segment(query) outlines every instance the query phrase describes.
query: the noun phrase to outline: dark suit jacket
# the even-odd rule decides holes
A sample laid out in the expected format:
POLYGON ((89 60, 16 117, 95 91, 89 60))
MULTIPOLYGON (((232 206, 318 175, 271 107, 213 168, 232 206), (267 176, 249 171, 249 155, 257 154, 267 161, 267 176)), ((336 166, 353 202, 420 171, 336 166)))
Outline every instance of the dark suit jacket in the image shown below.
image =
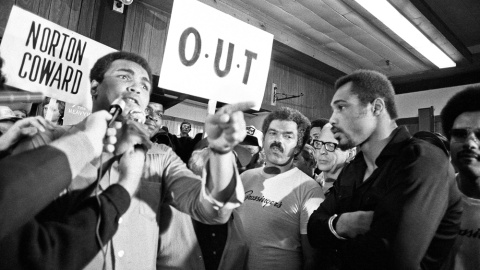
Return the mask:
MULTIPOLYGON (((96 198, 90 198, 80 202, 76 208, 67 213, 43 210, 45 215, 40 216, 39 212, 52 202, 71 182, 72 176, 69 159, 78 160, 77 155, 91 157, 91 155, 82 151, 92 151, 91 147, 86 146, 73 152, 67 147, 66 153, 55 147, 46 145, 33 150, 4 158, 0 162, 0 269, 81 269, 97 254, 100 248, 96 238, 96 226, 98 217, 100 212, 102 218, 99 233, 104 244, 116 233, 118 225, 118 219, 128 208, 130 204, 130 197, 127 191, 119 185, 112 185, 98 197, 102 206, 99 211, 96 198)), ((86 159, 76 165, 83 167, 88 161, 86 159)))

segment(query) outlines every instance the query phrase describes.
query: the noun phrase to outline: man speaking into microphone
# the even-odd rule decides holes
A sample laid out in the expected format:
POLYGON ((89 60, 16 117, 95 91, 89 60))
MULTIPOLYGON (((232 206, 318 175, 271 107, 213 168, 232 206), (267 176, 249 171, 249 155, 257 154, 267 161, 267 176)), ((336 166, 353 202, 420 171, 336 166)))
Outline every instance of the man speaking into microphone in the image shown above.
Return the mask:
MULTIPOLYGON (((126 213, 119 221, 118 231, 104 249, 108 252, 105 257, 100 252, 84 269, 101 269, 106 258, 106 269, 156 269, 156 262, 159 230, 158 222, 161 218, 158 211, 160 204, 165 201, 203 223, 226 223, 233 209, 243 203, 244 191, 235 164, 235 158, 231 151, 235 145, 242 141, 246 135, 245 123, 242 111, 252 107, 252 103, 240 103, 226 106, 207 118, 206 125, 210 146, 210 157, 203 176, 204 182, 190 171, 172 149, 164 145, 153 145, 147 153, 140 185, 126 213)), ((125 102, 124 117, 132 110, 144 111, 147 106, 152 89, 151 69, 145 59, 135 54, 124 52, 115 52, 100 58, 91 70, 91 92, 93 99, 93 111, 108 110, 113 101, 119 97, 125 102)), ((99 192, 116 183, 123 172, 118 170, 118 163, 113 155, 104 153, 102 157, 103 165, 97 160, 83 167, 80 174, 72 180, 72 189, 87 188, 94 184, 97 177, 97 170, 101 167, 106 171, 99 183, 99 192)), ((127 120, 124 130, 128 131, 118 141, 115 149, 127 149, 138 143, 143 144, 148 138, 138 123, 127 120)), ((69 127, 56 127, 21 143, 14 152, 38 147, 49 143, 62 136, 69 127)), ((63 202, 70 200, 70 205, 74 205, 76 199, 68 193, 61 198, 63 202)))

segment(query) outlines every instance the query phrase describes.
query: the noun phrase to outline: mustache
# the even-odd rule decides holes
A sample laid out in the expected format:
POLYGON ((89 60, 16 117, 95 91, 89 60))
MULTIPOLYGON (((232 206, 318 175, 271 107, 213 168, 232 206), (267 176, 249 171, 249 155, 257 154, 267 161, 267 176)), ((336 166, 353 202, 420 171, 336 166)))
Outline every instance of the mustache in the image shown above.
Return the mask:
POLYGON ((274 148, 272 147, 277 147, 280 151, 281 152, 283 153, 284 151, 284 149, 280 142, 278 142, 274 141, 270 146, 270 149, 274 148))

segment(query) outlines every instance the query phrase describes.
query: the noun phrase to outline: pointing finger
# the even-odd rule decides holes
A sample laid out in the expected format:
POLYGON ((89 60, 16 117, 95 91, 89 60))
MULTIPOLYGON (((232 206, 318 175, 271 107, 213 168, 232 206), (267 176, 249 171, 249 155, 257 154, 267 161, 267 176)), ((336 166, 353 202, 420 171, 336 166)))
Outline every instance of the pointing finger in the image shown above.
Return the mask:
POLYGON ((233 113, 247 110, 251 108, 255 105, 253 102, 247 101, 249 102, 243 102, 232 104, 227 105, 218 110, 216 114, 212 115, 209 116, 210 122, 213 124, 221 124, 228 123, 230 120, 233 113))
POLYGON ((218 114, 230 114, 237 111, 244 111, 250 109, 255 106, 255 103, 251 101, 247 101, 245 102, 241 102, 233 104, 230 104, 223 107, 216 113, 218 114))

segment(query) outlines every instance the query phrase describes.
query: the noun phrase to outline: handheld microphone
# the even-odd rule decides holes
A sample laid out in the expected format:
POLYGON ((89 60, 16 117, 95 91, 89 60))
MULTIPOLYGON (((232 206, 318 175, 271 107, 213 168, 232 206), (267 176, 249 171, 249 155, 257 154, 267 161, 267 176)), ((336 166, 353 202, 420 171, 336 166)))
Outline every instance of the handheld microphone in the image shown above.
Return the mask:
POLYGON ((40 103, 43 101, 44 97, 43 93, 39 92, 14 91, 0 91, 0 103, 18 103, 22 102, 35 103, 40 103))
POLYGON ((112 125, 115 121, 118 116, 122 114, 122 112, 125 108, 126 103, 125 102, 123 99, 123 97, 119 97, 113 101, 109 109, 109 113, 112 115, 112 119, 108 122, 108 127, 111 127, 112 125))

